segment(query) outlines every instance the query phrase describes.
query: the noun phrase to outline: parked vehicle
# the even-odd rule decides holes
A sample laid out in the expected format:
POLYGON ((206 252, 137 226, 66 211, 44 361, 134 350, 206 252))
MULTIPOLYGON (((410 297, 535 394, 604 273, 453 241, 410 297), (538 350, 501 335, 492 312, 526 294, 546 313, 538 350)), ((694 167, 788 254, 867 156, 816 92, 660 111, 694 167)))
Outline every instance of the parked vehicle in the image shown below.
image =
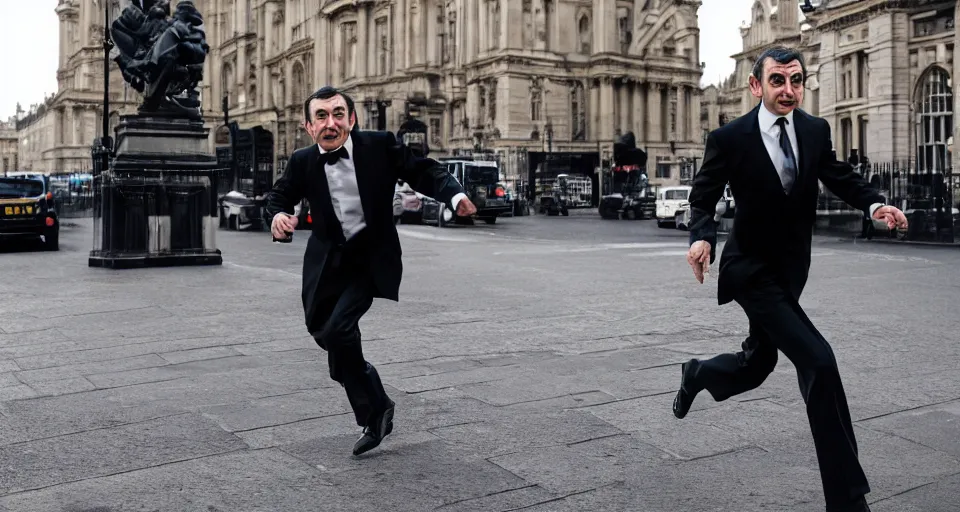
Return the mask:
POLYGON ((682 216, 685 209, 689 209, 688 199, 692 186, 675 186, 661 187, 657 193, 656 206, 656 218, 658 227, 662 228, 669 227, 677 227, 678 214, 682 216))
POLYGON ((610 184, 608 189, 616 192, 604 194, 600 201, 599 212, 603 219, 645 219, 654 218, 656 211, 656 196, 642 167, 635 165, 616 166, 605 174, 605 182, 610 184))
POLYGON ((264 218, 264 195, 272 189, 274 178, 274 147, 273 134, 260 126, 249 129, 239 129, 234 121, 229 128, 235 138, 236 155, 230 146, 216 147, 216 153, 219 166, 225 169, 218 182, 218 202, 220 218, 220 227, 232 230, 251 229, 269 230, 264 218), (232 171, 234 164, 235 159, 236 175, 232 171))
POLYGON ((15 176, 0 177, 0 240, 41 240, 46 250, 59 251, 59 217, 55 205, 54 195, 52 191, 49 176, 38 174, 22 174, 15 176))
MULTIPOLYGON (((513 205, 507 197, 505 188, 500 181, 499 168, 496 162, 455 159, 440 159, 439 164, 452 174, 463 187, 466 195, 477 208, 476 218, 480 219, 489 224, 494 224, 498 217, 512 212, 513 205)), ((432 198, 422 196, 422 220, 426 223, 434 223, 441 227, 450 223, 469 224, 473 220, 469 218, 461 218, 445 204, 440 203, 432 198)))

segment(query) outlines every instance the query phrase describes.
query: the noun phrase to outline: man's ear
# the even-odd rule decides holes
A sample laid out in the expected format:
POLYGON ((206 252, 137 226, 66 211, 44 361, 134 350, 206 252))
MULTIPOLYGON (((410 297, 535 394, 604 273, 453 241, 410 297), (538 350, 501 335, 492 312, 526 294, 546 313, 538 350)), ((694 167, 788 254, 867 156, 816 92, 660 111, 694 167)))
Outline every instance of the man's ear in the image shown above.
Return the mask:
POLYGON ((750 74, 748 80, 750 88, 751 93, 757 98, 763 98, 762 89, 762 85, 760 81, 752 74, 750 74))
POLYGON ((356 124, 357 120, 356 111, 354 110, 351 114, 351 119, 350 130, 351 132, 354 128, 356 124))

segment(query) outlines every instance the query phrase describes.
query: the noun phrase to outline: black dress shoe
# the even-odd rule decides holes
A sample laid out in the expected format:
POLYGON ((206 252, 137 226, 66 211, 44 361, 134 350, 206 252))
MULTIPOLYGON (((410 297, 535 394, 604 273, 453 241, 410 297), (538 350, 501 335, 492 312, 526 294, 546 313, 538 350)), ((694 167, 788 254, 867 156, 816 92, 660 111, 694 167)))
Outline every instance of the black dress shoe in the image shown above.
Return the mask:
POLYGON ((673 405, 673 411, 675 416, 680 419, 685 417, 692 405, 694 399, 701 389, 693 381, 694 374, 698 367, 699 363, 698 359, 691 359, 690 361, 683 363, 681 367, 682 375, 680 388, 675 398, 673 405))
POLYGON ((395 404, 391 401, 389 406, 380 415, 373 418, 368 426, 364 427, 363 433, 354 446, 353 451, 353 455, 359 455, 371 450, 379 445, 384 438, 392 432, 393 426, 393 419, 395 404))

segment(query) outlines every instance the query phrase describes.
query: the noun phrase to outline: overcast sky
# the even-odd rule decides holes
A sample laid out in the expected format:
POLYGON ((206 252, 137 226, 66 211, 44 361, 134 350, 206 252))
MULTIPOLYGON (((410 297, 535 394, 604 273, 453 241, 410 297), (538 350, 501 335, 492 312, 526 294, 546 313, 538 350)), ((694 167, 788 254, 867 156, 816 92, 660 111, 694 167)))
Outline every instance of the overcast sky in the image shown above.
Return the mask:
MULTIPOLYGON (((40 103, 45 96, 56 92, 56 74, 58 62, 58 20, 54 11, 58 0, 0 0, 0 60, 0 72, 4 73, 0 81, 0 119, 5 120, 14 114, 16 105, 19 101, 26 111, 32 103, 40 103)), ((733 72, 734 62, 728 57, 741 50, 739 28, 742 22, 749 18, 750 7, 754 0, 702 0, 699 16, 701 35, 700 58, 706 65, 701 85, 713 84, 733 72)))

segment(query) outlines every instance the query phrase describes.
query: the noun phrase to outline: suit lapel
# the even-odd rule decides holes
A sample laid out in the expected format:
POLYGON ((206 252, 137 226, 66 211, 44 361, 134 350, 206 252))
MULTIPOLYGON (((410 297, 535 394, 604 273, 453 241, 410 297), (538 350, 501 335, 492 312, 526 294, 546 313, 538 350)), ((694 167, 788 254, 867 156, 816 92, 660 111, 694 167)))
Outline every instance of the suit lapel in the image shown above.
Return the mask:
POLYGON ((369 223, 374 217, 372 214, 373 198, 372 194, 373 176, 369 173, 373 172, 370 162, 370 142, 366 135, 357 129, 351 135, 353 146, 352 159, 361 200, 361 204, 365 219, 369 223))
POLYGON ((336 237, 337 232, 342 234, 342 228, 334 211, 324 163, 321 160, 321 154, 318 146, 314 145, 314 150, 310 155, 309 170, 316 187, 319 204, 310 206, 318 209, 322 215, 326 228, 328 236, 332 236, 336 237))
MULTIPOLYGON (((807 184, 807 178, 815 162, 815 157, 817 148, 816 140, 814 136, 814 126, 811 119, 802 110, 798 109, 794 112, 794 120, 799 154, 798 173, 796 184, 804 186, 807 184)), ((790 195, 795 195, 802 187, 800 186, 794 186, 790 195)))

